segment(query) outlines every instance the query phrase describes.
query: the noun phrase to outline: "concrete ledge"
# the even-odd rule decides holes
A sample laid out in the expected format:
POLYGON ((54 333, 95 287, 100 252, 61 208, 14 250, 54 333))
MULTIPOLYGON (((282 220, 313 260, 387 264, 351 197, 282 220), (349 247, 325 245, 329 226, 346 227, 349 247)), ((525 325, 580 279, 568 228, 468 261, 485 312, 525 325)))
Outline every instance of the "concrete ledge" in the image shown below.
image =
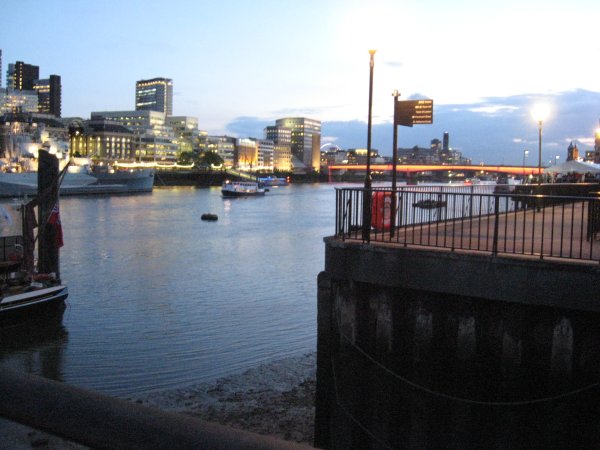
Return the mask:
POLYGON ((329 236, 325 240, 325 271, 335 278, 395 287, 465 296, 483 299, 600 312, 600 300, 594 290, 600 278, 600 265, 580 264, 528 258, 511 258, 477 254, 409 248, 399 246, 343 241, 329 236))
POLYGON ((36 376, 5 369, 0 373, 0 416, 93 448, 113 449, 193 449, 200 448, 223 449, 304 449, 311 447, 238 430, 207 422, 188 416, 171 413, 95 393, 36 376))

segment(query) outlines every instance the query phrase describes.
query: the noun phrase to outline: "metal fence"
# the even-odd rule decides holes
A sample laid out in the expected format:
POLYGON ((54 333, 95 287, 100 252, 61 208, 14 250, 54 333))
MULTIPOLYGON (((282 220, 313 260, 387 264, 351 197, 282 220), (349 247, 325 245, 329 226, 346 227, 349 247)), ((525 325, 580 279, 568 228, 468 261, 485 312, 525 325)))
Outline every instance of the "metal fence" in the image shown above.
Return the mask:
POLYGON ((596 261, 600 260, 600 198, 596 196, 525 195, 511 192, 509 186, 483 185, 461 186, 412 186, 402 187, 394 191, 385 188, 363 189, 341 188, 336 190, 336 237, 343 240, 348 239, 408 246, 412 245, 498 254, 522 255, 596 261))

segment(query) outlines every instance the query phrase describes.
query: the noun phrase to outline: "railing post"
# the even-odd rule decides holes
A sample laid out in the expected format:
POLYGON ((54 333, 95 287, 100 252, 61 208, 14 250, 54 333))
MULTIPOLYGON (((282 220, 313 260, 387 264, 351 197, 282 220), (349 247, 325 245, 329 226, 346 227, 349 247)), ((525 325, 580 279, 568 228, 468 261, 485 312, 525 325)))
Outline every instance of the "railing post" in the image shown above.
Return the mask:
POLYGON ((363 242, 370 242, 371 216, 371 189, 363 189, 363 215, 362 234, 362 238, 363 242))
POLYGON ((492 248, 492 255, 497 257, 498 247, 498 241, 499 219, 499 196, 495 194, 494 199, 494 230, 492 248))

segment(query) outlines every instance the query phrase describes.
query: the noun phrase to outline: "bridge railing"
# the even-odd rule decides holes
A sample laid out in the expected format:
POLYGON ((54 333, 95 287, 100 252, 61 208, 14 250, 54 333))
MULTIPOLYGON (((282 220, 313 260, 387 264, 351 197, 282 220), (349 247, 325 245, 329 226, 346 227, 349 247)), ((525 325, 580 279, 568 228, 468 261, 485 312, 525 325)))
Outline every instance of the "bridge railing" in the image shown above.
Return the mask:
POLYGON ((393 191, 389 188, 376 188, 369 190, 350 188, 336 189, 336 237, 343 240, 348 239, 408 246, 419 246, 443 248, 452 251, 463 250, 493 254, 520 255, 595 261, 600 261, 600 196, 569 196, 518 194, 512 191, 513 186, 482 185, 452 186, 406 186, 393 191))

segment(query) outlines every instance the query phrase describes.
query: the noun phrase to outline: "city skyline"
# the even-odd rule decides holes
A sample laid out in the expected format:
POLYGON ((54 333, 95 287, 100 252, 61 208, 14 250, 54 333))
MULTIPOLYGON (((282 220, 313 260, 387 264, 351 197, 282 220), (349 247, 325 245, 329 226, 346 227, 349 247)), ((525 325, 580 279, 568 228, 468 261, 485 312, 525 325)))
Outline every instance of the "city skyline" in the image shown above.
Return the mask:
MULTIPOLYGON (((517 163, 537 136, 536 125, 528 111, 538 99, 554 103, 546 131, 548 151, 563 154, 572 139, 587 150, 600 116, 596 77, 600 63, 600 47, 595 36, 594 20, 600 7, 591 1, 579 0, 563 4, 509 1, 492 7, 474 1, 446 2, 396 2, 310 1, 291 5, 268 1, 225 1, 213 4, 178 1, 165 10, 155 1, 106 2, 94 4, 57 0, 41 3, 25 0, 11 8, 10 17, 0 31, 4 72, 9 63, 20 61, 39 66, 42 74, 60 74, 63 86, 63 116, 88 117, 93 110, 132 110, 135 105, 135 81, 160 77, 173 79, 173 114, 197 117, 200 129, 216 134, 262 137, 262 125, 283 117, 307 117, 323 121, 322 143, 331 142, 345 148, 366 146, 368 48, 376 48, 373 113, 373 146, 386 155, 391 154, 392 90, 399 89, 402 101, 413 97, 434 99, 434 124, 400 128, 399 147, 421 146, 449 131, 451 145, 476 161, 517 163), (589 106, 575 111, 569 100, 575 96, 589 106), (562 118, 566 107, 570 107, 568 126, 562 118), (490 116, 499 118, 491 124, 490 116), (466 128, 464 118, 472 125, 466 128)), ((2 73, 2 86, 6 84, 6 73, 2 73)))

